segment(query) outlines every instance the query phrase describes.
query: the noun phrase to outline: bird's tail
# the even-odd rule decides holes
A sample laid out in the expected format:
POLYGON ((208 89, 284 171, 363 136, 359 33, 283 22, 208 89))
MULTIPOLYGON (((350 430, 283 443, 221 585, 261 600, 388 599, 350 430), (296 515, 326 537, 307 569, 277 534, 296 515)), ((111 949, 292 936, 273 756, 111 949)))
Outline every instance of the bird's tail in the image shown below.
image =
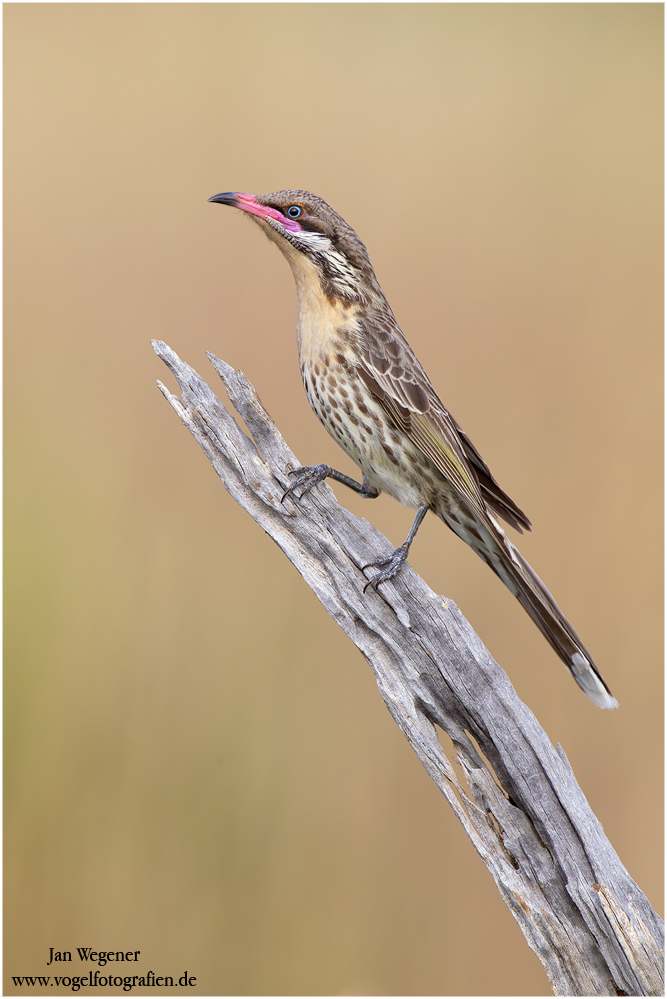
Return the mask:
POLYGON ((516 597, 556 652, 582 690, 599 708, 616 708, 618 704, 598 670, 591 656, 545 586, 492 516, 483 524, 477 516, 462 516, 460 509, 456 512, 437 510, 439 516, 489 565, 516 597))

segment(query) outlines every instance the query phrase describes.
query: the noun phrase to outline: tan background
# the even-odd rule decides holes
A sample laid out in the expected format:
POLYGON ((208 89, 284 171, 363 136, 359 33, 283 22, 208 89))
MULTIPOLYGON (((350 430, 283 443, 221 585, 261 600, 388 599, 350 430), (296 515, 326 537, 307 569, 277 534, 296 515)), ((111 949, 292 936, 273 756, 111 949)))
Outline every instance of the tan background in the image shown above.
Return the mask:
MULTIPOLYGON (((662 551, 661 330, 662 7, 658 5, 66 5, 5 5, 6 764, 6 975, 45 974, 48 948, 141 949, 138 971, 197 976, 197 993, 550 994, 548 982, 467 839, 386 712, 367 667, 275 546, 230 499, 154 385, 168 374, 150 351, 149 338, 163 338, 207 376, 206 347, 246 371, 300 459, 352 468, 311 414, 300 384, 294 340, 295 293, 287 264, 251 224, 205 199, 220 191, 303 187, 323 195, 364 238, 394 311, 444 399, 535 527, 520 545, 593 652, 622 709, 601 713, 581 694, 530 621, 487 568, 433 517, 421 530, 410 561, 432 586, 458 603, 555 741, 562 743, 586 794, 629 871, 658 908, 662 901, 662 551)), ((412 515, 385 496, 371 505, 340 488, 340 500, 400 542, 412 515)))

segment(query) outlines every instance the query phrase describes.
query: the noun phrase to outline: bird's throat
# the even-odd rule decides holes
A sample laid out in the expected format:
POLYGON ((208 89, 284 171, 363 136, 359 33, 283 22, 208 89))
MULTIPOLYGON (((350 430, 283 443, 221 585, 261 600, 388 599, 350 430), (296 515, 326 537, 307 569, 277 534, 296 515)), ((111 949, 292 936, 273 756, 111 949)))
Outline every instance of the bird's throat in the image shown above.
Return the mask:
POLYGON ((308 257, 296 252, 290 260, 297 290, 297 341, 301 368, 317 361, 330 362, 333 355, 340 352, 355 331, 357 306, 344 299, 332 295, 317 266, 308 257))

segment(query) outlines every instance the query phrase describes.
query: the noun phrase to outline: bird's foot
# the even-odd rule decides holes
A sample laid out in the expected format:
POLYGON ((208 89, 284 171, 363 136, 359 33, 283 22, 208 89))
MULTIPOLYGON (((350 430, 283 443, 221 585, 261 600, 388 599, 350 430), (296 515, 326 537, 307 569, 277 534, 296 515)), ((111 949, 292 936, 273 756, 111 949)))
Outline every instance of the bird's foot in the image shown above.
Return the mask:
POLYGON ((299 468, 288 472, 289 476, 295 476, 294 480, 284 493, 280 502, 284 502, 287 497, 295 494, 297 490, 301 490, 296 498, 300 499, 311 489, 316 485, 323 481, 331 474, 332 470, 329 465, 323 464, 311 466, 303 466, 299 468))
POLYGON ((404 544, 399 547, 388 557, 374 561, 362 567, 362 570, 373 568, 380 570, 367 581, 363 589, 364 594, 369 587, 377 589, 380 584, 394 578, 400 570, 406 561, 409 549, 409 545, 404 544))

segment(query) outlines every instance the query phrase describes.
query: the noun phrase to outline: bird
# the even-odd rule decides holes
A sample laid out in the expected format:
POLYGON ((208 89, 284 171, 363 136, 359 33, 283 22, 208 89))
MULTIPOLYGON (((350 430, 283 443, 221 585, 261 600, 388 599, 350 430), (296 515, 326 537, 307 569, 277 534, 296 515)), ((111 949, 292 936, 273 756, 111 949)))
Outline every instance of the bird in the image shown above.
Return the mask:
POLYGON ((285 190, 263 195, 229 192, 214 195, 208 201, 236 208, 252 218, 285 256, 291 268, 297 291, 297 342, 301 376, 310 405, 327 431, 362 471, 361 482, 325 464, 301 467, 291 472, 291 484, 282 497, 298 498, 328 477, 371 499, 385 492, 417 513, 406 539, 389 557, 379 559, 362 568, 376 570, 363 587, 375 589, 397 575, 406 561, 410 547, 427 512, 432 511, 487 564, 517 598, 586 695, 601 709, 619 706, 591 656, 543 583, 503 530, 500 519, 519 532, 532 529, 528 517, 498 484, 480 453, 440 399, 397 322, 375 274, 367 248, 350 225, 321 198, 305 190, 285 190))

